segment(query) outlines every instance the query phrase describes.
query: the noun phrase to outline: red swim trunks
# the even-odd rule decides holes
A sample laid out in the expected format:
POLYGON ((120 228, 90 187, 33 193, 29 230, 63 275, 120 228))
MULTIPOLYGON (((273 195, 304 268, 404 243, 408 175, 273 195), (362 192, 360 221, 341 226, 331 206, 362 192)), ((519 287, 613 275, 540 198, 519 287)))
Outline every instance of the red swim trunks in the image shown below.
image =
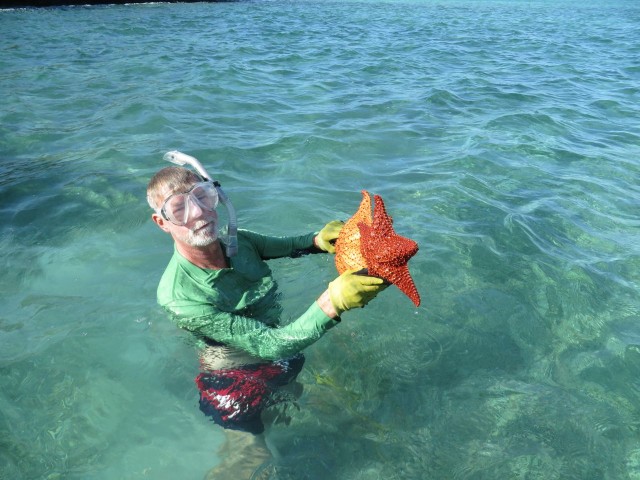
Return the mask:
POLYGON ((288 359, 264 364, 253 364, 227 370, 219 370, 203 372, 198 375, 195 380, 200 392, 200 410, 224 428, 244 431, 256 434, 263 433, 264 425, 261 419, 261 412, 268 407, 287 400, 276 394, 278 388, 293 381, 301 370, 304 363, 304 357, 301 353, 288 359))

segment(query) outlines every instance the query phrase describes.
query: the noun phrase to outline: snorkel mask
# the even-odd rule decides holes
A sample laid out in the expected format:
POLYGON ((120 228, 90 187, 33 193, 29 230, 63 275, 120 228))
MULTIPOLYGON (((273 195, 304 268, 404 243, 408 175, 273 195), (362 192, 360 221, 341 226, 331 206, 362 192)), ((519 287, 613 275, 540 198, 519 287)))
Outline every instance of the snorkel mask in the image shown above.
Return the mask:
POLYGON ((223 191, 218 181, 213 180, 198 160, 193 157, 177 151, 169 151, 163 157, 164 160, 182 166, 187 164, 196 170, 205 181, 211 181, 215 187, 221 203, 226 207, 228 215, 228 221, 227 232, 223 240, 226 245, 226 253, 228 257, 234 256, 238 253, 237 232, 237 219, 235 210, 231 202, 227 196, 223 191))

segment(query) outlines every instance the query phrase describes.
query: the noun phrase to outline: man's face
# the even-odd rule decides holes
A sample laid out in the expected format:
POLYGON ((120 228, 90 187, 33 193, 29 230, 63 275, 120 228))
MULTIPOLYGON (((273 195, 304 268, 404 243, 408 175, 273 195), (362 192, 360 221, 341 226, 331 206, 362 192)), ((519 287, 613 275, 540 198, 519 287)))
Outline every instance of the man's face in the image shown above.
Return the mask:
POLYGON ((182 192, 165 191, 160 203, 165 209, 165 213, 169 213, 168 217, 172 219, 171 209, 185 208, 186 212, 184 219, 184 225, 177 225, 163 216, 156 213, 152 216, 153 220, 162 229, 171 235, 175 240, 194 247, 205 247, 216 241, 218 237, 218 216, 215 208, 211 208, 210 203, 203 201, 197 189, 197 185, 195 182, 182 192), (180 207, 176 207, 176 196, 180 199, 180 207), (191 189, 196 185, 196 190, 191 189))

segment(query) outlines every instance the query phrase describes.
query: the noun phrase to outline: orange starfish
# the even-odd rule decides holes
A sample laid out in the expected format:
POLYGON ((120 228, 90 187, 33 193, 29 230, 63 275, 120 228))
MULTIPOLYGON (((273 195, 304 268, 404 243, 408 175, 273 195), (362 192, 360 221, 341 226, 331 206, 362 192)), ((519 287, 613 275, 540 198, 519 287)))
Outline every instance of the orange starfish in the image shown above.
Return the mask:
POLYGON ((336 268, 341 275, 346 270, 367 268, 367 263, 361 252, 360 245, 360 230, 358 226, 359 223, 364 223, 368 225, 372 224, 371 211, 371 202, 368 192, 362 190, 363 197, 360 205, 357 211, 344 225, 335 244, 336 254, 335 256, 336 268))
POLYGON ((407 264, 408 260, 418 252, 418 244, 410 239, 397 235, 393 229, 391 217, 387 214, 383 199, 378 195, 374 196, 375 207, 373 221, 371 217, 371 205, 369 193, 362 190, 363 198, 359 208, 355 215, 346 222, 336 242, 336 266, 340 274, 349 269, 367 268, 369 275, 377 276, 395 285, 412 300, 416 306, 420 306, 420 296, 410 275, 407 264))

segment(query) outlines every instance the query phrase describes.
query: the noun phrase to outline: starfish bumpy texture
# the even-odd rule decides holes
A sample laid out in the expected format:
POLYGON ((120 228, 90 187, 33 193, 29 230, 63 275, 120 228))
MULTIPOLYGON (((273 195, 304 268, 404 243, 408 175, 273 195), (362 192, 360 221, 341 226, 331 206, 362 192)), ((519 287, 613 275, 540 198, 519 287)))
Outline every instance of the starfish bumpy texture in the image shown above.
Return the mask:
POLYGON ((406 262, 418 252, 418 244, 414 241, 396 234, 392 225, 392 218, 387 214, 383 199, 378 195, 374 195, 374 215, 371 219, 371 203, 369 193, 363 190, 363 199, 357 212, 345 224, 336 242, 336 266, 339 273, 343 273, 345 270, 367 268, 369 275, 376 276, 394 284, 413 301, 416 306, 420 306, 420 296, 410 275, 406 262))
POLYGON ((362 191, 363 197, 361 203, 357 211, 344 225, 335 244, 336 254, 335 256, 336 268, 341 275, 346 270, 367 268, 367 263, 361 252, 360 245, 360 230, 358 224, 363 223, 369 225, 372 223, 371 210, 371 202, 368 192, 362 191))

